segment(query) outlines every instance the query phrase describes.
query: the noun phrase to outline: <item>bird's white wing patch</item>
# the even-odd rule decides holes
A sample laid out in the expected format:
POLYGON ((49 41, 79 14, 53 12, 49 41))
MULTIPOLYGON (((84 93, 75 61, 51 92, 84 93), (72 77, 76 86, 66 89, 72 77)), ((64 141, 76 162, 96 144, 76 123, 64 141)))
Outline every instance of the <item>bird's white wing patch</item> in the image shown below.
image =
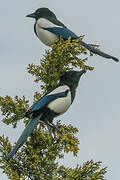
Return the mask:
POLYGON ((69 86, 65 85, 61 86, 58 87, 48 94, 48 95, 58 93, 63 92, 70 89, 69 86))
POLYGON ((62 114, 67 111, 68 107, 69 108, 71 104, 71 93, 69 87, 66 85, 62 86, 61 86, 57 88, 50 93, 48 94, 52 94, 67 91, 65 90, 69 90, 69 91, 66 97, 59 98, 55 100, 48 104, 48 107, 53 111, 57 113, 62 114))
POLYGON ((52 27, 61 27, 57 25, 56 25, 47 19, 45 18, 39 18, 37 21, 38 26, 41 27, 45 28, 52 27))

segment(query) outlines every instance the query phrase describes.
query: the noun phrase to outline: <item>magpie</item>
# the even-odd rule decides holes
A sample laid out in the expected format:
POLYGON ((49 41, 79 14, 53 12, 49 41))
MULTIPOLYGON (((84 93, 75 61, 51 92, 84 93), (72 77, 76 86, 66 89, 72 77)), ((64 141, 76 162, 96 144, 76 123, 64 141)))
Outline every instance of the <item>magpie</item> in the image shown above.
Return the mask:
MULTIPOLYGON (((38 9, 33 13, 26 16, 27 17, 35 18, 36 21, 34 25, 34 30, 36 35, 45 45, 50 46, 56 42, 57 38, 61 37, 66 40, 67 40, 70 36, 71 40, 76 39, 80 38, 79 37, 65 26, 63 23, 58 20, 56 16, 52 11, 47 8, 43 7, 38 9)), ((81 40, 80 45, 84 47, 95 54, 96 54, 105 58, 112 59, 117 62, 119 61, 119 59, 113 56, 107 54, 97 49, 82 41, 81 40)))
POLYGON ((81 76, 87 71, 84 70, 80 70, 82 71, 66 71, 60 78, 59 82, 52 90, 48 92, 39 100, 32 105, 25 114, 25 117, 29 117, 31 114, 32 116, 30 121, 19 138, 15 146, 11 151, 6 158, 6 160, 7 160, 11 159, 21 146, 22 146, 39 122, 40 121, 44 122, 48 125, 55 125, 52 123, 54 118, 66 112, 67 110, 73 102, 75 97, 77 87, 81 76))

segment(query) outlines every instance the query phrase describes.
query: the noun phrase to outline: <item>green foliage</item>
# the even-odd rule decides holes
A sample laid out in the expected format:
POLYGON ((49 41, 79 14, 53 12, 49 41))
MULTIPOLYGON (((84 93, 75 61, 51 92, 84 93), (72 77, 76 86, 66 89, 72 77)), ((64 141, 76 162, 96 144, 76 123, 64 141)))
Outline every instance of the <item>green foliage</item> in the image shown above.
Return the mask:
POLYGON ((23 118, 24 116, 25 111, 28 109, 29 105, 28 106, 28 101, 26 100, 24 96, 23 96, 22 100, 21 98, 18 98, 18 96, 15 96, 14 100, 9 96, 7 95, 5 98, 1 97, 0 98, 0 105, 2 113, 3 116, 4 114, 5 118, 3 118, 3 122, 7 124, 7 125, 12 124, 13 124, 13 127, 16 127, 17 121, 23 118))
MULTIPOLYGON (((7 162, 5 158, 10 151, 12 147, 11 143, 9 141, 8 137, 2 136, 0 138, 0 167, 3 171, 7 175, 9 179, 14 180, 30 180, 28 179, 37 180, 100 180, 104 180, 104 175, 106 171, 106 168, 100 169, 101 162, 97 162, 89 161, 84 164, 75 168, 68 168, 61 166, 57 163, 56 159, 64 158, 65 154, 71 152, 73 153, 73 156, 77 156, 79 150, 79 146, 80 142, 76 136, 78 129, 73 127, 72 125, 67 126, 58 122, 57 123, 57 128, 59 128, 62 134, 56 131, 48 130, 45 124, 40 123, 32 133, 26 142, 13 158, 7 162)), ((74 68, 90 70, 93 70, 93 67, 86 65, 87 59, 87 53, 86 49, 81 46, 79 42, 82 40, 82 36, 78 40, 71 42, 71 38, 66 41, 62 39, 52 46, 52 50, 46 51, 44 57, 40 60, 40 65, 30 64, 28 66, 28 71, 31 75, 35 76, 35 82, 41 81, 42 83, 41 87, 42 93, 35 92, 34 97, 34 101, 38 100, 46 91, 51 89, 58 81, 61 75, 66 71, 74 68)), ((24 96, 20 98, 16 95, 14 99, 8 95, 5 97, 0 97, 0 104, 1 110, 3 117, 3 122, 8 125, 11 124, 16 128, 17 123, 20 119, 24 119, 25 127, 29 120, 28 118, 24 118, 24 114, 29 106, 28 101, 24 96)))
POLYGON ((56 170, 58 166, 58 163, 54 163, 57 157, 61 158, 64 156, 63 151, 67 153, 71 151, 76 156, 79 149, 78 148, 78 140, 74 135, 78 130, 69 125, 70 126, 59 126, 62 132, 62 134, 55 133, 54 136, 47 130, 46 130, 44 125, 40 125, 40 127, 35 129, 29 139, 21 149, 21 151, 16 154, 14 159, 12 159, 8 162, 6 162, 5 158, 11 148, 11 146, 8 140, 8 138, 0 137, 0 139, 1 145, 0 150, 2 153, 2 160, 0 160, 1 168, 3 168, 8 177, 12 179, 14 179, 17 173, 17 179, 23 179, 27 177, 31 177, 33 179, 41 177, 40 179, 46 179, 46 176, 48 176, 48 179, 51 179, 55 168, 56 170))
POLYGON ((28 72, 34 76, 35 76, 35 82, 39 82, 39 80, 43 82, 44 83, 43 86, 41 86, 42 89, 46 91, 47 90, 54 86, 60 77, 60 76, 64 74, 65 71, 73 69, 75 67, 84 69, 89 70, 93 70, 93 67, 91 67, 87 65, 85 65, 86 60, 87 62, 87 57, 82 58, 78 56, 81 54, 87 55, 86 54, 86 50, 84 47, 80 46, 80 42, 82 39, 82 37, 80 37, 80 39, 71 42, 71 41, 70 37, 67 41, 65 41, 61 38, 56 44, 52 45, 52 51, 50 50, 46 51, 46 52, 43 58, 41 59, 40 64, 41 65, 29 64, 28 67, 28 72))
POLYGON ((104 175, 106 172, 106 168, 104 168, 100 169, 101 162, 98 162, 94 163, 92 159, 91 161, 87 161, 87 162, 82 165, 84 166, 78 166, 74 169, 70 168, 66 168, 63 166, 59 167, 57 171, 58 178, 54 179, 57 180, 61 180, 59 179, 66 180, 106 180, 104 179, 104 175))

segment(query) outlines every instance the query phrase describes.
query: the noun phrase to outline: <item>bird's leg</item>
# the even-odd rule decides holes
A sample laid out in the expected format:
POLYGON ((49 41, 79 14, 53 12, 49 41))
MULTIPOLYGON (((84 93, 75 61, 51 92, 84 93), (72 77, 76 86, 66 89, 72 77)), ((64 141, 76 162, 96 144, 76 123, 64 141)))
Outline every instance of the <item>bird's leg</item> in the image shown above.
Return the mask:
POLYGON ((55 128, 61 135, 62 133, 52 122, 50 123, 46 121, 40 121, 43 123, 54 130, 55 128))
POLYGON ((53 128, 53 126, 49 123, 46 121, 41 121, 43 120, 39 121, 46 125, 50 127, 51 128, 53 128))
POLYGON ((54 129, 55 128, 61 135, 62 133, 59 128, 58 128, 52 123, 51 123, 54 129))
POLYGON ((53 126, 46 121, 44 120, 45 121, 40 120, 41 123, 47 126, 48 131, 52 136, 53 126))
POLYGON ((54 130, 55 129, 61 134, 63 133, 51 122, 52 123, 45 121, 40 121, 45 124, 54 130))

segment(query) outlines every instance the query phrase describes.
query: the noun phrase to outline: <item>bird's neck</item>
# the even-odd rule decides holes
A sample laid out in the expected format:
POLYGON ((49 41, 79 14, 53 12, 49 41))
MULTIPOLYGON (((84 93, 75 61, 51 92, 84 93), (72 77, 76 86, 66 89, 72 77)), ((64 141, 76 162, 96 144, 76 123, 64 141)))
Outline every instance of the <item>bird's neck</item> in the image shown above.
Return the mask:
POLYGON ((36 30, 36 26, 37 20, 34 25, 34 31, 36 35, 37 36, 38 36, 36 30))
POLYGON ((71 105, 74 100, 76 92, 76 87, 75 89, 72 85, 70 88, 71 94, 71 105))

